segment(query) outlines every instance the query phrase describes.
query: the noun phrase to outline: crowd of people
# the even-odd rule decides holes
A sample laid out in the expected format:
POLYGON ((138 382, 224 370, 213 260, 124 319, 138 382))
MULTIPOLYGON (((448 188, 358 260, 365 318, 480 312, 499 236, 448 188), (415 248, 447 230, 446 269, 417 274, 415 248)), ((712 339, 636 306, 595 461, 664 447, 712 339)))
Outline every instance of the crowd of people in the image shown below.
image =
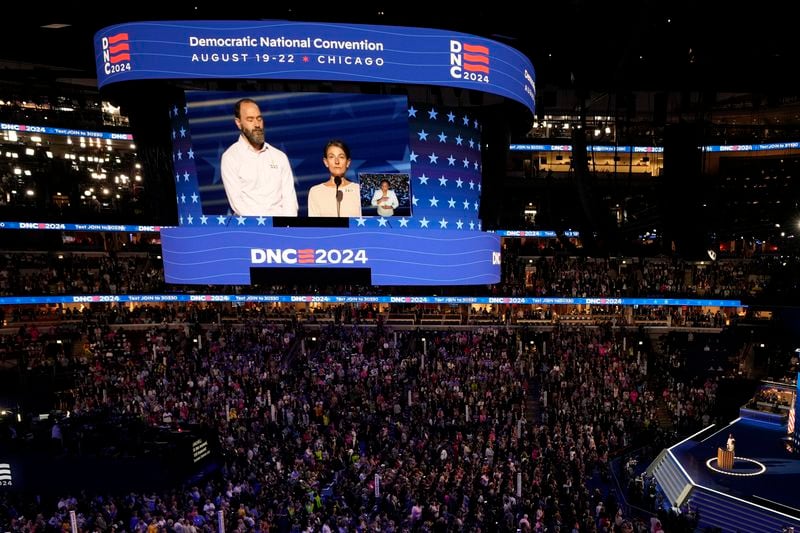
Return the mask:
MULTIPOLYGON (((201 331, 193 322, 173 329, 155 325, 139 334, 99 323, 73 332, 72 338, 82 349, 63 350, 54 364, 71 367, 78 381, 59 398, 73 416, 134 416, 150 426, 199 426, 217 436, 218 470, 199 481, 164 492, 75 493, 37 500, 6 494, 0 506, 0 522, 7 531, 57 530, 69 523, 69 511, 76 511, 81 531, 215 531, 218 511, 223 510, 226 529, 246 531, 651 531, 647 516, 632 516, 610 484, 609 459, 642 443, 665 442, 673 436, 654 424, 656 410, 667 402, 691 402, 697 391, 652 370, 656 356, 637 331, 614 328, 557 327, 551 332, 534 333, 495 327, 469 331, 392 331, 385 327, 323 326, 312 334, 296 324, 268 325, 257 319, 238 325, 217 325, 201 331)), ((3 340, 8 348, 55 334, 27 329, 3 340)), ((709 402, 675 412, 682 425, 698 423, 709 402)), ((67 455, 76 453, 75 435, 63 434, 67 455)))
POLYGON ((509 260, 504 261, 503 283, 495 290, 517 296, 608 297, 640 297, 752 299, 764 291, 774 273, 785 269, 785 260, 775 257, 763 257, 755 259, 735 259, 715 261, 689 261, 670 258, 624 259, 591 258, 568 256, 528 256, 524 248, 509 244, 504 250, 509 260))

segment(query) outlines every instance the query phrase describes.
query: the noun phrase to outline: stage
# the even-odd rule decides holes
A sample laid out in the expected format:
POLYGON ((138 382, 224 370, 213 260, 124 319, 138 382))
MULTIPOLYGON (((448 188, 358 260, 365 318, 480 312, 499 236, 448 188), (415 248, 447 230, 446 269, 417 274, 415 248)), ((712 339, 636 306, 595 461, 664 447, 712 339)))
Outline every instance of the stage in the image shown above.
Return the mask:
POLYGON ((708 428, 663 451, 648 469, 655 478, 673 506, 678 507, 688 505, 699 512, 701 528, 709 526, 719 527, 726 531, 780 531, 787 526, 800 527, 800 455, 792 455, 787 448, 787 427, 783 425, 745 418, 740 418, 725 426, 708 428), (729 434, 735 438, 735 458, 732 470, 717 466, 717 453, 719 448, 725 449, 729 434))

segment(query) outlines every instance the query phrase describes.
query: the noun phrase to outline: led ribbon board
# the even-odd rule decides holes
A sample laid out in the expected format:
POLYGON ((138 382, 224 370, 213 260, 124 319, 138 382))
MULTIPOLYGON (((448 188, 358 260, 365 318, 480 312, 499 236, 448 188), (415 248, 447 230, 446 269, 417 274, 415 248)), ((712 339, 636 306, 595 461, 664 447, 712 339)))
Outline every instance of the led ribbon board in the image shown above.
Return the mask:
POLYGON ((113 82, 150 79, 288 79, 411 84, 452 87, 494 94, 519 102, 534 112, 536 87, 534 70, 529 59, 514 48, 474 35, 434 29, 369 25, 267 21, 163 21, 128 23, 107 27, 97 33, 94 40, 98 82, 100 87, 113 82))

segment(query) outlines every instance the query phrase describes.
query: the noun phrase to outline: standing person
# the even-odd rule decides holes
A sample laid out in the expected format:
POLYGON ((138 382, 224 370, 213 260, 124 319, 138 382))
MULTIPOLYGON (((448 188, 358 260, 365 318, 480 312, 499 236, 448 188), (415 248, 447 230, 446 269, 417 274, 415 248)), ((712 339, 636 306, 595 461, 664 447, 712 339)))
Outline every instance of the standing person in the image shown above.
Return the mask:
POLYGON ((241 133, 238 140, 223 153, 221 161, 221 175, 226 194, 233 213, 240 216, 297 216, 298 204, 294 184, 294 178, 289 161, 285 153, 265 142, 264 135, 263 118, 258 104, 253 99, 245 98, 236 102, 234 109, 235 123, 241 133))
POLYGON ((375 191, 371 203, 372 205, 377 207, 377 213, 381 216, 392 216, 394 213, 394 209, 399 206, 399 201, 394 191, 389 188, 390 184, 386 178, 380 181, 380 189, 375 191))
POLYGON ((726 450, 730 452, 735 452, 735 439, 732 434, 730 432, 726 443, 726 450))
POLYGON ((326 144, 323 154, 323 163, 330 173, 329 179, 325 182, 314 186, 309 190, 308 199, 308 216, 313 217, 358 217, 362 215, 360 199, 360 184, 349 181, 346 177, 346 173, 351 163, 349 147, 342 140, 331 140, 326 144))

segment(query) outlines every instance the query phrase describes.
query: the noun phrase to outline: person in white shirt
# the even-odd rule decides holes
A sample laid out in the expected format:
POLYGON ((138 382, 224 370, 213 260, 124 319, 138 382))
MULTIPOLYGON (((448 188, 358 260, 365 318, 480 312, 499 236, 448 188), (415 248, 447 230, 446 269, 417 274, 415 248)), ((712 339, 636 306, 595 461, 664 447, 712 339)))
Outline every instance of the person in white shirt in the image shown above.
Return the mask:
POLYGON ((394 191, 389 189, 390 184, 388 180, 384 179, 380 182, 380 189, 375 191, 370 205, 376 206, 377 208, 378 215, 383 216, 392 216, 395 208, 399 207, 399 202, 394 191))
POLYGON ((732 434, 731 432, 726 442, 726 450, 730 452, 735 452, 735 440, 732 434))
POLYGON ((323 163, 330 172, 330 178, 325 182, 314 186, 309 190, 308 199, 308 217, 358 217, 362 216, 359 184, 349 181, 345 175, 351 163, 349 147, 342 140, 331 140, 326 144, 323 154, 323 163))
POLYGON ((285 153, 265 142, 263 120, 258 104, 252 99, 247 98, 237 101, 234 108, 235 122, 241 133, 239 139, 224 152, 221 161, 221 172, 223 184, 231 209, 236 216, 297 216, 298 206, 294 183, 294 178, 289 161, 285 153))

